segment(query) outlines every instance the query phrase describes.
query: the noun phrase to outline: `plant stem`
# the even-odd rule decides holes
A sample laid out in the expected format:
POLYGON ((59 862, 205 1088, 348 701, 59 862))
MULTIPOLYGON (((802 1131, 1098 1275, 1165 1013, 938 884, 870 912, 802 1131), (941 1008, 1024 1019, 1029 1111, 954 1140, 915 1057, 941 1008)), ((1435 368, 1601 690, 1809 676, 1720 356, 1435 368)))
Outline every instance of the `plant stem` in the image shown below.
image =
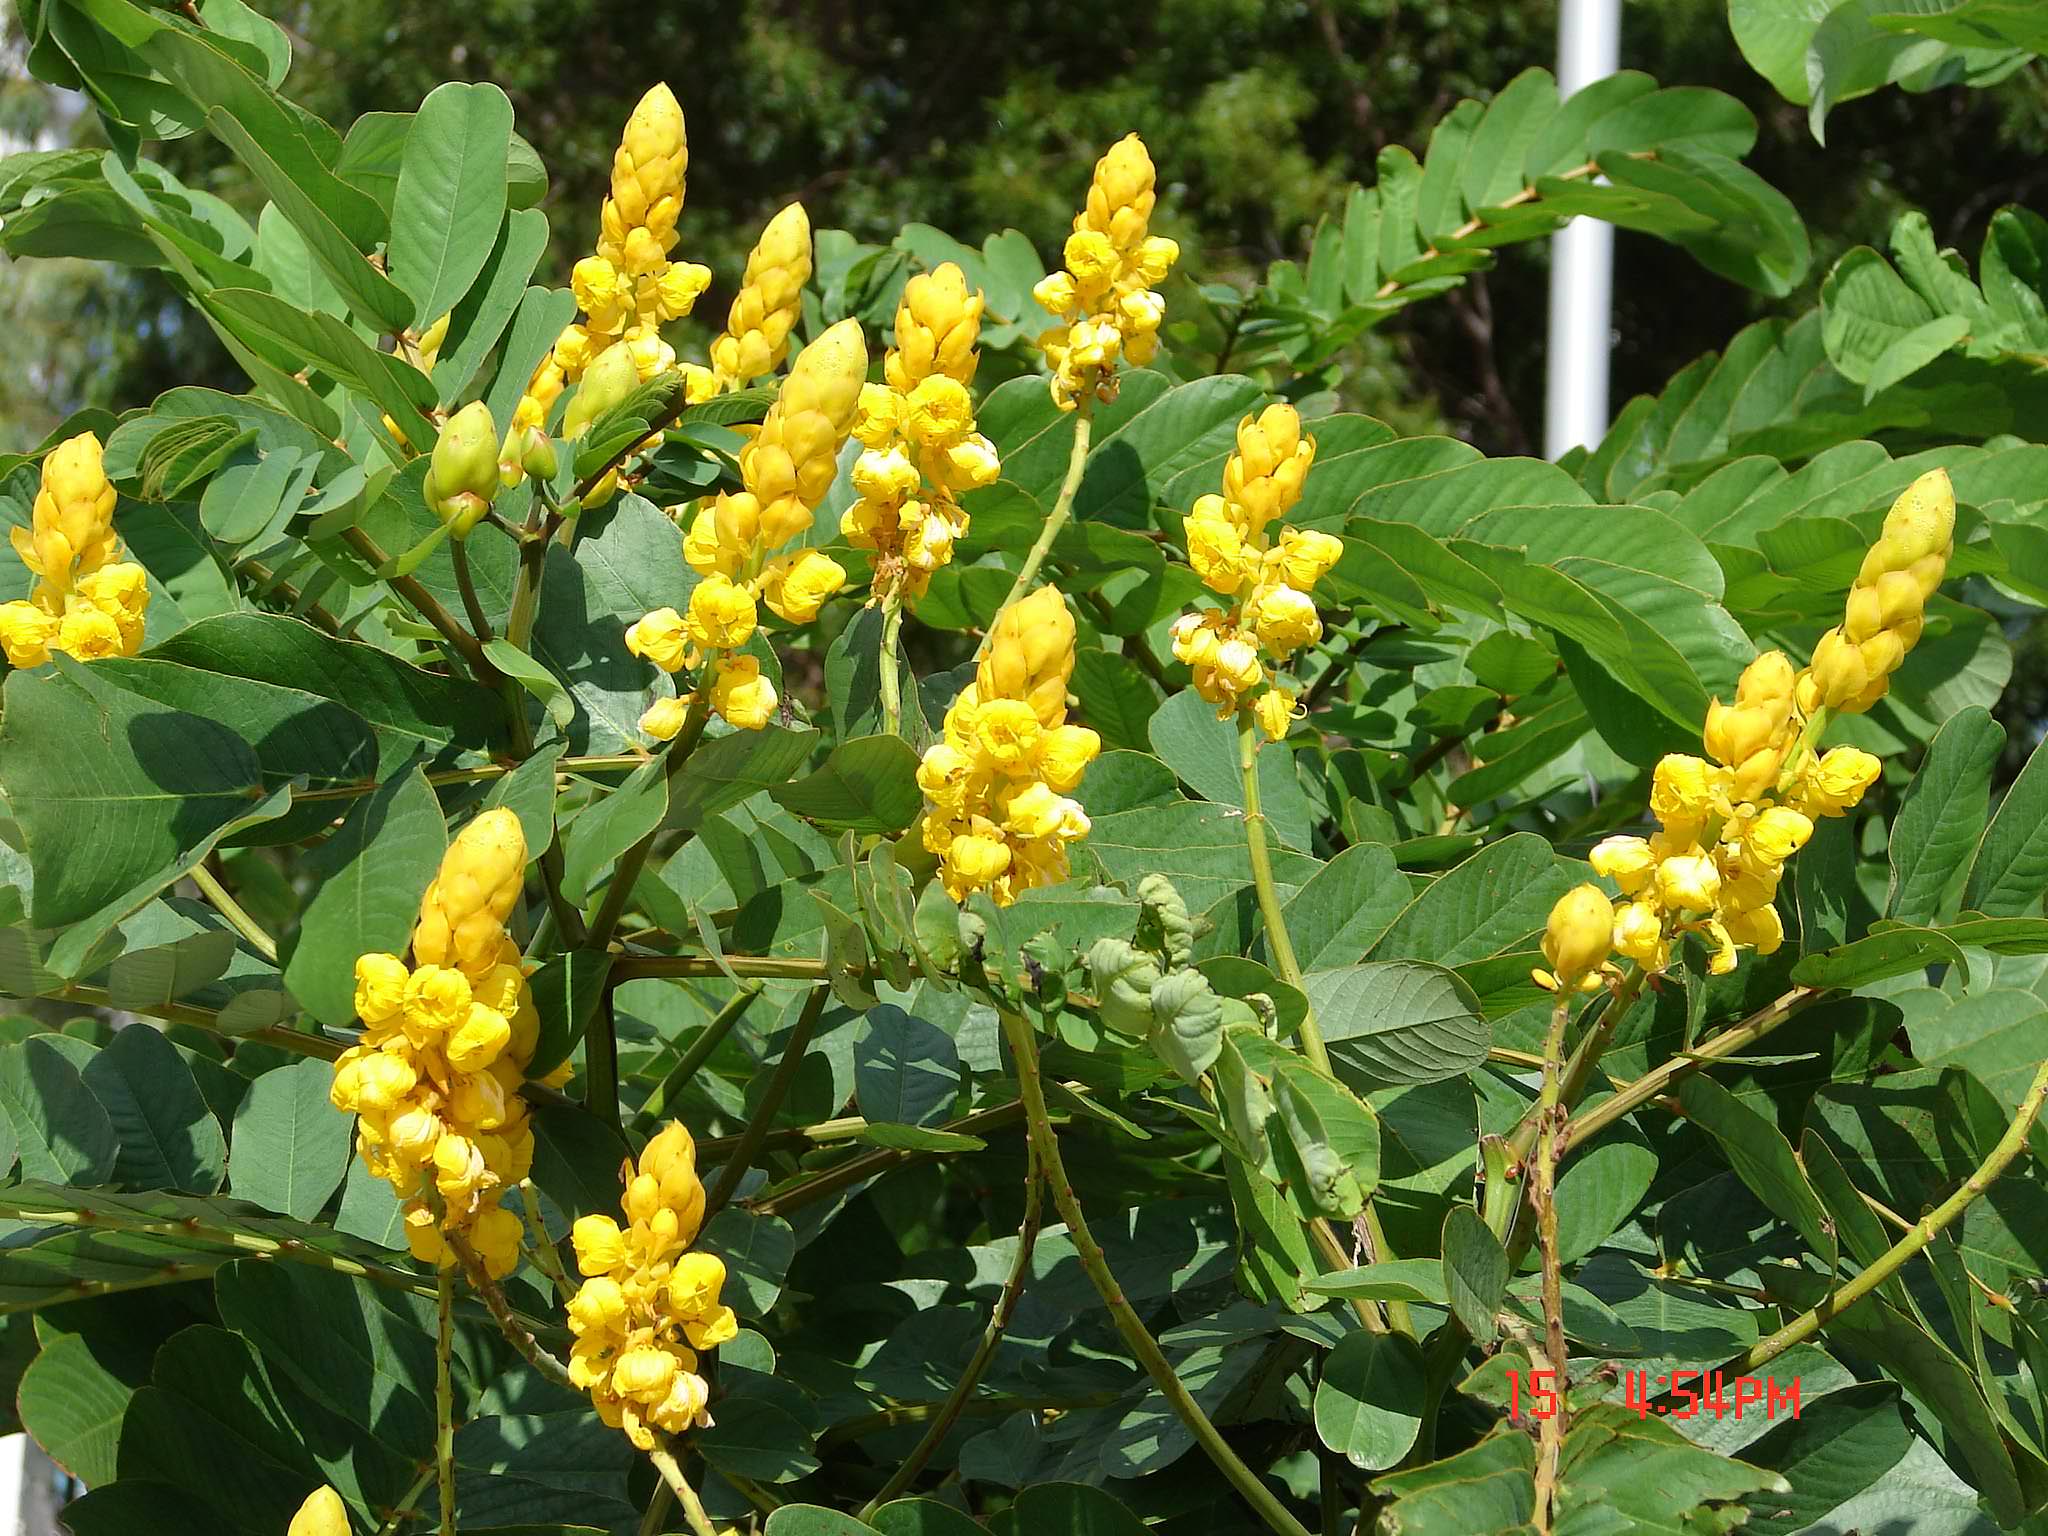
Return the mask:
MULTIPOLYGON (((1281 980, 1306 995, 1303 975, 1286 927, 1271 866, 1266 819, 1262 811, 1257 769, 1257 728, 1249 711, 1241 711, 1238 718, 1239 762, 1243 792, 1246 838, 1259 909, 1264 924, 1266 941, 1281 980)), ((1305 1010, 1299 1029, 1302 1051, 1311 1064, 1324 1074, 1331 1074, 1331 1062, 1311 1005, 1305 1010)))
POLYGON ((1174 1411, 1220 1471, 1276 1536, 1310 1536, 1307 1530, 1249 1466, 1234 1451, 1190 1393, 1122 1291, 1089 1227, 1062 1162, 1056 1134, 1047 1110, 1032 1026, 1020 1013, 998 1010, 1015 1063, 1028 1130, 1052 1192, 1054 1203, 1066 1225, 1080 1263, 1104 1301, 1121 1335, 1174 1411))
MULTIPOLYGON (((1608 1005, 1574 1050, 1564 1071, 1557 1100, 1565 1110, 1573 1109, 1582 1095, 1595 1065, 1611 1039, 1615 1029, 1640 994, 1648 976, 1639 968, 1634 968, 1612 995, 1608 1005)), ((1526 1164, 1535 1145, 1543 1109, 1540 1102, 1527 1111, 1507 1139, 1511 1157, 1516 1165, 1526 1164)), ((1547 1055, 1539 1064, 1547 1070, 1550 1064, 1547 1055)), ((1561 995, 1560 1002, 1567 1005, 1569 1000, 1561 995)))
MULTIPOLYGON (((587 774, 630 771, 644 764, 649 756, 643 752, 565 757, 557 761, 557 772, 561 774, 587 774)), ((425 775, 429 784, 436 787, 489 781, 510 774, 518 763, 492 762, 470 767, 435 771, 425 775)), ((381 781, 365 780, 356 782, 311 788, 294 794, 292 803, 353 799, 372 793, 383 786, 381 781)))
POLYGON ((682 1506, 686 1520, 695 1536, 716 1536, 715 1530, 697 1495, 685 1477, 665 1438, 657 1436, 654 1448, 647 1453, 668 1488, 682 1506))
POLYGON ((1689 1055, 1668 1060, 1582 1114, 1572 1116, 1566 1128, 1561 1152, 1566 1155, 1625 1115, 1668 1090, 1677 1079, 1729 1057, 1771 1032, 1788 1018, 1823 995, 1823 989, 1797 986, 1746 1020, 1705 1042, 1689 1055))
MULTIPOLYGON (((748 1202, 756 1215, 782 1215, 895 1168, 931 1159, 942 1154, 883 1148, 859 1155, 777 1192, 748 1202)), ((976 1134, 1021 1120, 1025 1109, 1021 1101, 1012 1101, 953 1120, 938 1129, 959 1134, 976 1134)), ((1086 1092, 1082 1085, 1062 1084, 1071 1091, 1086 1092)))
POLYGON ((421 1466, 416 1478, 397 1503, 387 1513, 387 1517, 379 1527, 378 1536, 393 1536, 410 1518, 425 1490, 436 1481, 437 1465, 431 1460, 421 1466))
POLYGON ((1562 1271, 1556 1202, 1556 1177, 1559 1137, 1565 1113, 1561 1099, 1564 1040, 1570 1013, 1570 993, 1561 989, 1552 1009, 1546 1044, 1531 1188, 1532 1199, 1536 1207, 1541 1255, 1541 1301, 1546 1331, 1546 1348, 1552 1368, 1559 1372, 1558 1390, 1563 1393, 1566 1350, 1562 1304, 1562 1271))
MULTIPOLYGON (((600 949, 607 947, 631 898, 631 894, 660 829, 659 824, 619 857, 604 898, 588 927, 588 946, 600 949)), ((705 731, 710 711, 710 688, 707 676, 694 691, 682 726, 664 755, 664 773, 671 781, 681 772, 705 731)))
MULTIPOLYGON (((481 1297, 503 1336, 530 1365, 551 1383, 573 1392, 578 1391, 562 1362, 545 1349, 515 1314, 501 1287, 490 1275, 468 1238, 459 1231, 446 1232, 446 1240, 460 1261, 467 1279, 481 1297)), ((443 1276, 450 1276, 453 1271, 443 1269, 443 1276)))
POLYGON ((566 1302, 574 1293, 575 1289, 561 1263, 559 1254, 546 1229, 535 1189, 530 1178, 520 1181, 519 1189, 527 1222, 534 1235, 534 1262, 548 1278, 559 1301, 566 1302))
POLYGON ((666 1521, 667 1513, 674 1501, 673 1490, 664 1479, 657 1484, 653 1497, 639 1527, 639 1536, 660 1536, 666 1521))
POLYGON ((828 974, 823 960, 784 957, 629 955, 618 958, 611 973, 615 981, 655 978, 678 979, 722 977, 731 974, 749 978, 795 980, 823 980, 828 974))
POLYGON ((1981 1197, 2024 1151, 2029 1134, 2048 1097, 2048 1061, 2040 1066, 2003 1136, 1955 1192, 1919 1220, 1893 1246, 1851 1280, 1834 1289, 1817 1304, 1760 1341, 1741 1358, 1740 1369, 1746 1371, 1760 1367, 1809 1338, 1872 1291, 1880 1287, 1981 1197))
POLYGON ((893 584, 882 604, 882 625, 879 649, 879 687, 884 732, 891 736, 900 736, 902 715, 897 650, 903 614, 901 585, 893 584))
POLYGON ((876 1511, 909 1488, 951 1431, 996 1354, 1009 1321, 1022 1294, 1041 1225, 1044 1178, 1037 1154, 1027 1145, 1025 1204, 1012 1265, 975 1353, 916 1446, 860 1514, 861 1521, 872 1522, 876 1511))
POLYGON ((829 985, 822 982, 813 987, 784 1045, 782 1056, 735 1150, 721 1166, 717 1182, 707 1195, 703 1217, 705 1225, 729 1202, 740 1181, 752 1163, 802 1063, 806 1050, 831 993, 829 985))
POLYGON ((493 632, 482 606, 474 583, 467 551, 467 538, 452 538, 449 543, 450 552, 458 589, 470 628, 480 643, 488 645, 493 636, 493 632))
POLYGON ((742 988, 710 1019, 677 1063, 651 1091, 635 1118, 633 1128, 637 1134, 652 1135, 670 1102, 678 1096, 727 1036, 759 995, 762 987, 754 984, 742 988))
POLYGON ((975 653, 977 662, 985 655, 992 640, 996 622, 1004 612, 1029 593, 1059 533, 1067 522, 1085 471, 1092 428, 1091 417, 1092 397, 1084 397, 1078 403, 1075 412, 1074 432, 1067 470, 1054 505, 1004 601, 991 621, 975 653))
MULTIPOLYGON (((475 637, 412 575, 386 577, 389 586, 427 620, 479 679, 489 678, 494 672, 475 637)), ((342 531, 341 537, 355 553, 375 570, 389 563, 390 557, 361 527, 351 527, 342 531)))
POLYGON ((441 1536, 456 1536, 455 1474, 453 1450, 452 1325, 454 1274, 452 1267, 444 1265, 438 1271, 437 1294, 436 1388, 436 1460, 441 1536))
POLYGON ((205 863, 193 865, 191 877, 201 892, 229 924, 267 961, 274 965, 277 961, 278 951, 275 941, 235 900, 205 863))

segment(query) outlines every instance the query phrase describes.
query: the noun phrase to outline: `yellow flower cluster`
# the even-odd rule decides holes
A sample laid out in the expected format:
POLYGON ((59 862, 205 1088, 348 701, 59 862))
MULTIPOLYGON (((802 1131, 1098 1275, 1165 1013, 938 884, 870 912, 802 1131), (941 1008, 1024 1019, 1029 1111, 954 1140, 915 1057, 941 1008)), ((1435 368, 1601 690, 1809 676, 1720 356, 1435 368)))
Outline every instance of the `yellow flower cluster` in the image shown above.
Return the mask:
POLYGON ((625 1225, 606 1215, 588 1215, 575 1222, 571 1236, 584 1282, 566 1306, 574 1340, 568 1371, 576 1387, 589 1392, 599 1416, 611 1427, 622 1429, 638 1449, 653 1450, 658 1433, 680 1433, 709 1422, 707 1383, 698 1370, 698 1354, 734 1339, 739 1329, 733 1310, 719 1301, 726 1270, 716 1255, 688 1251, 703 1221, 706 1196, 695 1167, 695 1146, 685 1126, 673 1121, 646 1145, 621 1201, 625 1225))
POLYGON ((661 323, 687 315, 711 279, 707 267, 668 259, 678 237, 675 226, 683 204, 688 152, 682 107, 665 83, 646 92, 630 116, 615 155, 595 253, 577 262, 570 282, 583 319, 566 327, 533 376, 512 420, 512 433, 546 425, 548 415, 567 384, 576 380, 608 349, 623 346, 642 382, 675 366, 675 352, 660 336, 661 323))
POLYGON ((539 1022, 518 950, 503 926, 521 890, 527 857, 521 825, 512 811, 497 807, 474 818, 454 840, 424 897, 411 942, 413 966, 390 954, 365 954, 356 963, 355 1007, 364 1027, 360 1042, 338 1057, 330 1097, 336 1108, 358 1116, 358 1150, 368 1168, 402 1197, 408 1248, 422 1262, 451 1263, 442 1228, 466 1233, 493 1276, 509 1274, 518 1264, 522 1222, 498 1203, 503 1191, 528 1176, 534 1140, 520 1087, 537 1042, 539 1022))
POLYGON ((1225 465, 1222 493, 1199 497, 1183 525, 1190 565, 1213 592, 1238 599, 1230 609, 1207 608, 1180 616, 1171 629, 1173 654, 1192 669, 1197 692, 1225 719, 1249 703, 1266 734, 1276 740, 1285 735, 1295 714, 1297 694, 1271 674, 1297 651, 1321 638, 1322 626, 1310 591, 1342 554, 1340 541, 1323 532, 1273 526, 1299 501, 1315 452, 1315 440, 1302 434, 1299 415, 1291 405, 1277 403, 1239 423, 1236 449, 1225 465))
POLYGON ((1062 322, 1039 337, 1039 345, 1052 369, 1051 393, 1061 410, 1070 410, 1090 392, 1107 401, 1115 396, 1118 359, 1142 367, 1154 356, 1166 302, 1156 290, 1179 256, 1176 242, 1148 233, 1156 198, 1154 164, 1138 135, 1131 132, 1098 160, 1085 207, 1075 218, 1063 251, 1064 269, 1046 276, 1033 290, 1038 303, 1062 322))
POLYGON ((812 234, 804 208, 794 202, 783 209, 769 222, 749 256, 741 288, 729 308, 726 330, 710 346, 711 370, 687 364, 687 397, 694 402, 715 393, 741 389, 755 379, 774 373, 786 356, 789 336, 801 315, 801 291, 812 271, 812 234))
POLYGON ((10 665, 23 668, 41 665, 57 650, 81 661, 136 654, 141 649, 149 591, 143 567, 121 561, 122 548, 111 524, 118 496, 102 467, 102 445, 89 431, 64 441, 45 457, 30 527, 9 530, 14 552, 36 579, 29 598, 0 604, 0 647, 10 665))
MULTIPOLYGON (((1781 945, 1784 931, 1774 903, 1785 862, 1809 840, 1817 818, 1843 815, 1856 806, 1882 770, 1876 757, 1848 745, 1820 751, 1814 746, 1831 712, 1861 713, 1885 695, 1890 676, 1920 635, 1925 602, 1942 581, 1953 545, 1954 497, 1947 475, 1938 469, 1920 477, 1894 503, 1849 595, 1845 623, 1821 637, 1810 668, 1799 673, 1780 651, 1764 652, 1744 670, 1733 704, 1711 701, 1702 732, 1709 760, 1677 753, 1661 759, 1654 769, 1650 808, 1660 827, 1653 836, 1609 836, 1589 852, 1592 869, 1615 883, 1624 899, 1613 908, 1608 936, 1614 951, 1654 974, 1668 967, 1672 942, 1685 932, 1699 932, 1714 949, 1708 967, 1717 975, 1734 970, 1742 946, 1767 956, 1781 945)), ((1598 914, 1585 885, 1559 899, 1543 947, 1552 970, 1534 972, 1539 985, 1597 989, 1606 950, 1593 957, 1598 914)))
POLYGON ((950 262, 908 280, 896 318, 896 343, 884 361, 885 383, 864 386, 854 433, 865 447, 851 474, 859 498, 843 514, 839 531, 853 547, 875 552, 873 588, 877 601, 896 592, 911 600, 924 595, 932 572, 949 562, 955 541, 967 532, 968 517, 957 501, 958 493, 994 483, 1001 471, 994 444, 978 432, 969 388, 975 372, 983 296, 969 290, 962 269, 950 262))
POLYGON ((1066 721, 1066 687, 1074 665, 1075 625, 1058 590, 1045 586, 1002 612, 974 682, 963 689, 946 712, 943 738, 925 752, 917 777, 926 799, 923 846, 940 858, 943 887, 956 902, 983 890, 1000 906, 1032 887, 1064 881, 1069 873, 1067 845, 1087 834, 1090 822, 1079 804, 1068 796, 1101 749, 1097 733, 1066 721))
MULTIPOLYGON (((626 632, 629 649, 669 673, 711 661, 710 708, 738 729, 761 729, 773 716, 778 698, 755 657, 735 654, 756 632, 759 602, 790 623, 808 623, 845 581, 845 569, 816 548, 772 553, 812 528, 813 510, 835 478, 838 453, 854 421, 868 360, 859 322, 847 318, 828 329, 800 353, 766 418, 739 457, 744 490, 722 493, 700 507, 684 540, 685 557, 702 578, 692 592, 687 615, 668 607, 645 615, 626 632)), ((688 698, 659 701, 643 717, 640 728, 660 739, 672 739, 683 725, 688 698)))
POLYGON ((1822 636, 1813 653, 1811 684, 1801 702, 1808 712, 1821 706, 1840 713, 1864 713, 1887 693, 1890 676, 1921 635, 1925 604, 1940 584, 1953 551, 1955 500, 1949 477, 1939 468, 1919 477, 1896 501, 1886 517, 1881 536, 1868 552, 1849 594, 1843 623, 1822 636))

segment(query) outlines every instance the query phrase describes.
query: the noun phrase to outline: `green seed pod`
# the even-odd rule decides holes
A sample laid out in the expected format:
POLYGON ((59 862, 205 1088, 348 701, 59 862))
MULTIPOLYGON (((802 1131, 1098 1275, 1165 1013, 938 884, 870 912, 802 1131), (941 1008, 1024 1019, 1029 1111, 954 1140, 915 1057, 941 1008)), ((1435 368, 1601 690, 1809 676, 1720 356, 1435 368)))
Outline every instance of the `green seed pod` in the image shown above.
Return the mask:
POLYGON ((1105 937, 1096 941, 1088 953, 1087 963, 1099 1003, 1099 1015, 1105 1027, 1126 1037, 1143 1037, 1152 1030, 1152 993, 1162 978, 1154 959, 1125 940, 1105 937))
POLYGON ((1201 972, 1187 969, 1170 972, 1151 989, 1150 1000, 1153 1027, 1150 1033, 1153 1046, 1172 1069, 1191 1085, 1199 1084, 1205 1071, 1215 1062, 1220 1051, 1224 1021, 1224 1002, 1201 972))
POLYGON ((1137 893, 1143 909, 1138 931, 1139 943, 1164 955, 1170 967, 1183 967, 1191 962, 1194 927, 1184 900, 1168 877, 1156 873, 1145 876, 1140 882, 1137 893))

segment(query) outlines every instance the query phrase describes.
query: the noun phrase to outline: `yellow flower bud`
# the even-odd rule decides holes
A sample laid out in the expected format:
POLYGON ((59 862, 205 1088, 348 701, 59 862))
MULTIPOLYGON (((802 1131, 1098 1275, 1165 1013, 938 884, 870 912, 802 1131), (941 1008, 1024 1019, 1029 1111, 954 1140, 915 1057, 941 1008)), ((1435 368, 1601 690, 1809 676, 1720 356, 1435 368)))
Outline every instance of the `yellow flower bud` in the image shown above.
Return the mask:
POLYGON ((1645 888, 1654 876, 1657 860, 1648 843, 1641 837, 1617 835, 1604 839, 1589 852, 1589 863, 1596 874, 1614 880, 1624 895, 1633 895, 1645 888))
POLYGON ((503 1279, 517 1269, 520 1257, 523 1226, 516 1214, 492 1203, 479 1213, 470 1231, 471 1244, 482 1260, 487 1274, 494 1279, 503 1279))
POLYGON ((1634 961, 1646 971, 1656 973, 1665 969, 1669 961, 1669 945, 1663 934, 1661 917, 1654 905, 1646 901, 1634 901, 1617 908, 1613 930, 1613 942, 1616 951, 1634 961))
POLYGON ((726 1268, 718 1257, 710 1253, 695 1252, 685 1254, 676 1261, 668 1283, 668 1302, 675 1314, 687 1320, 715 1313, 720 1307, 720 1295, 726 1279, 726 1268))
POLYGON ((612 1388, 621 1395, 647 1403, 658 1402, 668 1394, 678 1368, 676 1358, 664 1349, 645 1347, 630 1350, 623 1354, 613 1367, 612 1388))
POLYGON ((687 716, 689 698, 671 696, 655 701, 640 717, 638 725, 641 732, 661 741, 673 740, 680 732, 687 716))
POLYGON ((323 1486, 306 1498, 289 1524, 287 1536, 352 1536, 345 1507, 340 1497, 332 1487, 323 1486))
POLYGON ((1769 864, 1779 865, 1805 845, 1813 831, 1813 822, 1799 811, 1774 805, 1760 813, 1748 828, 1744 841, 1745 849, 1769 864))
POLYGON ((1796 796, 1803 810, 1812 816, 1840 816, 1856 806, 1870 786, 1876 782, 1881 772, 1880 761, 1867 752, 1851 747, 1836 747, 1828 751, 1806 769, 1796 790, 1796 796))
POLYGON ((847 319, 829 328, 800 353, 758 433, 741 456, 742 479, 759 503, 760 533, 769 548, 776 548, 810 528, 813 510, 836 477, 838 451, 853 424, 868 363, 865 342, 857 320, 847 319))
POLYGON ((690 642, 681 616, 674 608, 663 608, 646 614, 627 629, 625 639, 629 651, 635 656, 648 660, 665 672, 674 673, 684 666, 690 642))
POLYGON ((1280 546, 1280 573, 1288 584, 1304 592, 1311 591, 1317 582, 1342 559, 1343 545, 1337 538, 1318 530, 1299 530, 1290 528, 1283 531, 1280 546))
POLYGON ((1725 919, 1725 931, 1735 944, 1753 946, 1760 956, 1769 956, 1782 946, 1784 935, 1782 920, 1774 906, 1766 904, 1750 911, 1728 915, 1725 919))
POLYGON ((1199 498, 1184 523, 1184 535, 1190 566, 1210 589, 1226 596, 1237 592, 1248 574, 1249 566, 1242 532, 1221 496, 1209 494, 1199 498))
POLYGON ((977 670, 978 691, 986 699, 1017 699, 1027 701, 1043 725, 1054 725, 1064 718, 1067 687, 1074 663, 1075 624, 1059 591, 1045 586, 1000 613, 991 629, 989 646, 977 670))
POLYGON ((774 717, 779 702, 772 682, 761 674, 760 663, 753 655, 719 656, 712 686, 711 707, 723 719, 738 729, 757 730, 764 728, 774 717))
POLYGON ((956 902, 964 901, 972 894, 992 886, 1009 870, 1012 856, 1008 845, 998 837, 970 834, 953 838, 942 856, 941 874, 947 894, 956 902))
POLYGON ((1045 732, 1040 741, 1038 768, 1044 779, 1052 788, 1064 793, 1078 787, 1087 766, 1100 754, 1101 742, 1098 733, 1086 727, 1070 724, 1061 724, 1045 732))
POLYGON ((897 312, 894 347, 885 362, 885 375, 891 388, 907 394, 931 374, 942 374, 966 385, 973 377, 978 361, 976 348, 984 302, 979 290, 970 294, 964 274, 956 264, 947 261, 928 273, 913 275, 906 284, 897 312))
POLYGON ((1236 451, 1226 463, 1223 480, 1225 498, 1245 509, 1255 530, 1290 510, 1300 498, 1305 477, 1316 453, 1314 438, 1302 436, 1299 415, 1293 406, 1277 402, 1255 417, 1247 415, 1239 425, 1236 451))
POLYGON ((468 1017, 448 1039, 445 1049, 450 1066, 459 1072, 478 1072, 497 1059, 510 1042, 511 1032, 509 1021, 497 1011, 472 1002, 468 1017))
POLYGON ((1244 617, 1262 644, 1278 658, 1284 659, 1320 638, 1322 629, 1313 599, 1283 583, 1259 588, 1246 603, 1244 617))
POLYGON ((596 1214, 579 1217, 571 1228, 571 1239, 581 1273, 586 1276, 606 1275, 623 1265, 627 1259, 625 1242, 617 1222, 609 1216, 596 1214))
POLYGON ((1654 771, 1650 805, 1653 813, 1666 828, 1680 828, 1698 824, 1714 813, 1717 800, 1715 777, 1706 763, 1699 758, 1680 754, 1671 754, 1660 759, 1654 771))
POLYGON ((603 1274, 586 1278, 567 1304, 566 1310, 572 1330, 580 1334, 622 1330, 628 1319, 628 1304, 624 1292, 617 1281, 603 1274))
POLYGON ((1609 898, 1595 884, 1581 884, 1558 899, 1549 915, 1541 949, 1560 982, 1568 987, 1605 964, 1612 946, 1614 910, 1609 898))

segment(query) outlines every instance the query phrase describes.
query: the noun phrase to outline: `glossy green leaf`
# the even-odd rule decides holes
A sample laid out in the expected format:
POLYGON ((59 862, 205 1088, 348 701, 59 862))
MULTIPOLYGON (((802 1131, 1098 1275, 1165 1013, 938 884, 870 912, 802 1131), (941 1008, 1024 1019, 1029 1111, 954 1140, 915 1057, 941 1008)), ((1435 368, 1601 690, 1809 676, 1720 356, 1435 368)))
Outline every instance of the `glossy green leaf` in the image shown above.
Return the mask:
POLYGON ((302 1221, 313 1219, 343 1180, 352 1139, 353 1118, 336 1111, 328 1097, 334 1074, 329 1063, 308 1059, 264 1073, 251 1087, 235 1115, 229 1154, 230 1190, 236 1197, 302 1221))
POLYGON ((513 125, 512 103, 497 86, 450 81, 430 92, 418 109, 406 138, 392 209, 388 256, 391 278, 415 300, 414 324, 423 329, 454 308, 487 263, 507 202, 506 171, 513 125))

